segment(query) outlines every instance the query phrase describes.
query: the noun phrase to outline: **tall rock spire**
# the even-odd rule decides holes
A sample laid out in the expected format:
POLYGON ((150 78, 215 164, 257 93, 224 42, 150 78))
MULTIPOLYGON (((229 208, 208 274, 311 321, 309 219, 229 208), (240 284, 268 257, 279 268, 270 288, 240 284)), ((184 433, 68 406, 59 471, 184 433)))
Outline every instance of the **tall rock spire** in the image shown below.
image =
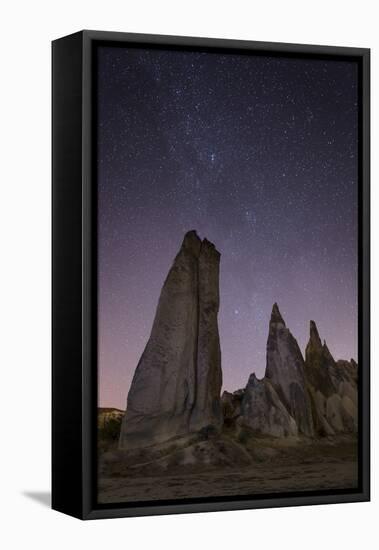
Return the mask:
POLYGON ((222 416, 220 394, 222 383, 221 354, 218 325, 219 295, 219 274, 220 254, 212 243, 204 239, 201 246, 198 262, 198 314, 197 341, 195 398, 190 420, 190 431, 196 431, 205 426, 211 425, 219 429, 222 424, 222 416))
POLYGON ((329 351, 325 342, 322 344, 315 322, 311 320, 310 323, 310 335, 308 343, 306 347, 305 358, 306 376, 311 385, 318 389, 325 395, 328 397, 333 394, 336 390, 331 377, 329 367, 334 366, 334 360, 329 351))
POLYGON ((358 422, 357 401, 357 383, 355 375, 356 369, 348 362, 336 362, 333 357, 325 341, 322 345, 315 322, 310 320, 310 335, 305 354, 305 372, 309 390, 313 405, 313 414, 315 429, 318 435, 333 435, 337 433, 353 432, 357 431, 358 422))
POLYGON ((285 328, 285 323, 281 314, 277 303, 274 303, 272 310, 270 321, 270 325, 283 325, 285 328))
POLYGON ((222 423, 220 393, 222 380, 221 373, 221 356, 218 331, 217 316, 219 305, 219 253, 209 241, 201 241, 194 230, 185 235, 181 248, 174 261, 162 289, 150 337, 135 371, 127 401, 127 408, 122 425, 119 443, 120 448, 143 447, 210 426, 220 431, 222 423))
POLYGON ((311 346, 315 349, 321 349, 322 345, 321 341, 315 321, 311 320, 310 323, 310 338, 307 346, 311 346))
POLYGON ((267 343, 266 376, 291 415, 295 420, 300 433, 305 435, 312 436, 314 431, 311 407, 311 403, 306 386, 306 380, 304 370, 304 360, 297 342, 289 330, 286 326, 277 304, 274 304, 269 325, 269 334, 267 343))

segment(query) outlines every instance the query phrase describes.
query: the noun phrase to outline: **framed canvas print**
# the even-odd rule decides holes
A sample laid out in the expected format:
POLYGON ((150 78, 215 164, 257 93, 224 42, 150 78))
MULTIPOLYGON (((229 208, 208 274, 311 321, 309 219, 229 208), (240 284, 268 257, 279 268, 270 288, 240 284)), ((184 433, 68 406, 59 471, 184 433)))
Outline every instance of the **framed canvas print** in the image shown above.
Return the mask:
POLYGON ((369 500, 369 51, 362 49, 84 31, 53 41, 53 508, 83 519, 361 501, 369 500))

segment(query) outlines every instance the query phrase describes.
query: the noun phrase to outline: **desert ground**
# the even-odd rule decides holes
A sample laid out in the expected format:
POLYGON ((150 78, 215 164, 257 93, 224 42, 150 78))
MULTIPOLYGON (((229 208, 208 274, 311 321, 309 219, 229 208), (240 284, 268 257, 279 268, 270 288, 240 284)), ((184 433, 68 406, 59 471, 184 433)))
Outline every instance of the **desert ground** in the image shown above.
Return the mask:
POLYGON ((221 438, 213 439, 174 441, 170 447, 156 447, 147 453, 124 453, 117 450, 116 444, 101 445, 99 451, 98 501, 103 504, 120 502, 124 503, 143 501, 207 497, 241 496, 300 491, 354 489, 358 483, 357 440, 353 435, 327 437, 317 440, 306 438, 295 438, 279 439, 262 437, 245 440, 242 444, 225 434, 221 438), (217 466, 214 460, 215 456, 221 457, 217 466))

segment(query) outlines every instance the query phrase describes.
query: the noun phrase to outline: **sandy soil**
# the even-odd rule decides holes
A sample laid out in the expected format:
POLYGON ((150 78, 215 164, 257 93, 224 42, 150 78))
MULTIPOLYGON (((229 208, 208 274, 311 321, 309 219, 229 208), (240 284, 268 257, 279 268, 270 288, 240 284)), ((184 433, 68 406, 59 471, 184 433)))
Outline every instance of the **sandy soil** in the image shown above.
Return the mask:
POLYGON ((180 469, 174 468, 165 472, 157 472, 153 475, 140 475, 136 472, 122 473, 121 466, 119 474, 114 467, 110 475, 104 468, 99 476, 98 491, 98 503, 134 502, 138 501, 223 496, 254 495, 268 493, 333 489, 352 489, 357 486, 358 478, 357 447, 356 440, 348 437, 341 437, 337 439, 325 439, 321 441, 255 441, 252 451, 253 463, 242 467, 195 467, 180 469))

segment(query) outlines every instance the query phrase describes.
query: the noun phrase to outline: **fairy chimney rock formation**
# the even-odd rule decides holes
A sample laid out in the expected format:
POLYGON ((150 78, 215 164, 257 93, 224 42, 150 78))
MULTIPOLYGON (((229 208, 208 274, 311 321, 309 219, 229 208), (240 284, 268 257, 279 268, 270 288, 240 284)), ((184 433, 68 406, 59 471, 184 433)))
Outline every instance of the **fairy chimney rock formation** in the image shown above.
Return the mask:
POLYGON ((305 367, 307 379, 312 386, 320 391, 327 396, 332 395, 335 391, 334 385, 328 368, 334 364, 334 360, 329 352, 324 339, 324 344, 322 344, 315 321, 310 320, 310 335, 308 343, 306 347, 305 356, 305 367))
POLYGON ((311 320, 310 323, 310 336, 307 348, 308 347, 312 346, 316 349, 321 349, 322 345, 321 341, 315 321, 311 320))
POLYGON ((242 424, 259 434, 275 437, 281 437, 294 436, 298 435, 298 429, 295 421, 286 408, 268 379, 266 377, 260 380, 253 373, 249 378, 243 397, 241 406, 242 424))
POLYGON ((273 387, 289 413, 295 420, 300 433, 308 436, 312 436, 314 432, 310 397, 307 390, 306 384, 304 359, 296 340, 286 326, 277 304, 275 303, 273 307, 269 327, 269 334, 267 344, 266 370, 265 375, 273 387))
POLYGON ((306 348, 305 361, 305 370, 309 391, 313 404, 313 415, 316 435, 334 435, 338 433, 347 433, 356 432, 358 427, 358 420, 357 403, 358 399, 357 390, 357 370, 355 361, 335 361, 325 341, 322 345, 315 322, 310 321, 310 337, 306 348))
POLYGON ((165 441, 173 437, 187 434, 205 427, 220 431, 222 424, 220 393, 222 381, 220 348, 217 317, 219 306, 219 271, 220 255, 212 243, 206 240, 202 241, 193 230, 186 235, 166 279, 161 292, 150 336, 136 369, 127 400, 127 408, 120 433, 119 448, 126 449, 142 447, 165 441))
POLYGON ((206 426, 221 428, 222 422, 222 415, 220 393, 222 384, 221 353, 218 327, 219 293, 219 274, 220 254, 212 243, 205 238, 201 244, 198 262, 198 285, 197 294, 198 298, 197 311, 198 318, 196 340, 195 398, 190 420, 190 431, 197 431, 206 426))

